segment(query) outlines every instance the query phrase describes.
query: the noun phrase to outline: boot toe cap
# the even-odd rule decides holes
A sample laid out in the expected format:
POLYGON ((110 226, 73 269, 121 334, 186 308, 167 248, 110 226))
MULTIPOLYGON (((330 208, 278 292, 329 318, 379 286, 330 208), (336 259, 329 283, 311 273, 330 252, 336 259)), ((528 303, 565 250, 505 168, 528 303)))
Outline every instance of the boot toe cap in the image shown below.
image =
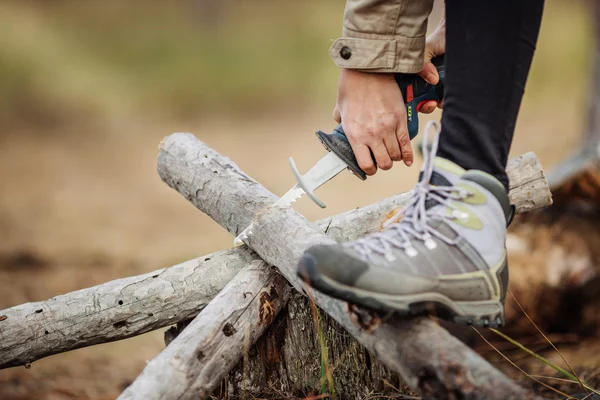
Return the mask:
POLYGON ((369 267, 366 262, 352 255, 340 245, 317 245, 308 249, 303 255, 298 265, 297 273, 299 277, 310 282, 323 276, 343 284, 350 286, 356 283, 360 276, 366 272, 369 267))

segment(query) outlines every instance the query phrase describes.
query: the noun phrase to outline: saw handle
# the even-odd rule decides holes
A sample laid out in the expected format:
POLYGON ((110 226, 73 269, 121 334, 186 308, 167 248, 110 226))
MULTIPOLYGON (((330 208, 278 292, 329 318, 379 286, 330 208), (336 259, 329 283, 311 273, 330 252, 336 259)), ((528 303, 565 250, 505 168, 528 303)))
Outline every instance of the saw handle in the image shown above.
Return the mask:
MULTIPOLYGON (((432 85, 416 74, 395 74, 395 79, 402 93, 406 109, 408 133, 411 140, 418 134, 419 122, 417 114, 423 105, 428 101, 433 101, 440 102, 443 98, 445 74, 444 55, 432 58, 432 62, 436 67, 439 74, 440 80, 437 85, 432 85)), ((320 130, 315 133, 328 151, 332 151, 348 165, 348 169, 355 175, 362 180, 366 180, 367 176, 359 166, 350 144, 341 124, 339 124, 332 133, 326 133, 320 130)), ((374 163, 377 164, 373 155, 372 155, 374 163)))

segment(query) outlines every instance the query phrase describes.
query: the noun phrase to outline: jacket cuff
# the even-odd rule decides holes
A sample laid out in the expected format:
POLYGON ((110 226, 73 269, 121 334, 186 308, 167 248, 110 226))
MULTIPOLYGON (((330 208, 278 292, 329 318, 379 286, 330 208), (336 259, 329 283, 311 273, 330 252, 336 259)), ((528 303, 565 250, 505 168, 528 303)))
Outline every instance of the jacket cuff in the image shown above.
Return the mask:
POLYGON ((363 70, 367 72, 385 72, 416 73, 421 71, 423 67, 425 36, 419 37, 386 36, 360 33, 344 29, 342 38, 337 39, 330 48, 329 53, 337 67, 350 69, 363 70))

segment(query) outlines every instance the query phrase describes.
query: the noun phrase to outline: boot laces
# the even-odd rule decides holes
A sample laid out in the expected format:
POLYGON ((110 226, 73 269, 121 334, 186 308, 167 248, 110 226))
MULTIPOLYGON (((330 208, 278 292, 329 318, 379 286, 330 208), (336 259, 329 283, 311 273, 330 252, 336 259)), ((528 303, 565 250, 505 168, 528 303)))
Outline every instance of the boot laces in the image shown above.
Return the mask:
POLYGON ((385 230, 345 244, 364 258, 370 258, 374 253, 383 256, 389 261, 394 261, 393 249, 402 249, 410 258, 419 254, 413 245, 414 240, 422 241, 427 249, 432 250, 437 246, 434 237, 449 245, 455 245, 457 240, 448 237, 430 225, 428 221, 439 220, 452 220, 468 218, 468 214, 452 205, 451 200, 461 200, 473 194, 465 190, 451 186, 435 186, 430 183, 434 167, 434 161, 438 148, 440 129, 439 124, 435 121, 429 121, 426 127, 423 142, 423 153, 424 163, 422 179, 417 183, 412 197, 406 208, 397 210, 384 226, 385 230), (429 199, 447 207, 433 207, 427 208, 426 203, 429 199), (403 215, 405 216, 398 222, 394 222, 403 215), (433 138, 428 137, 433 133, 433 138), (452 212, 447 212, 448 207, 452 212))

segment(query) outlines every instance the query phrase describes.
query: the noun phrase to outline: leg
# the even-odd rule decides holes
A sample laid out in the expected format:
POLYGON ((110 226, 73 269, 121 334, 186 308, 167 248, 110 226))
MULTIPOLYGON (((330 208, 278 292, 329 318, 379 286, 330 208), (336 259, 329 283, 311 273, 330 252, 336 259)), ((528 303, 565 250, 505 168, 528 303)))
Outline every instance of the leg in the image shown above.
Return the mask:
POLYGON ((447 28, 446 33, 446 75, 444 108, 442 120, 442 130, 438 155, 451 161, 466 169, 481 170, 494 176, 508 189, 508 184, 505 169, 516 120, 530 67, 540 26, 544 0, 509 0, 497 1, 461 0, 447 0, 446 7, 447 28))
POLYGON ((508 268, 505 245, 506 227, 511 211, 507 190, 508 182, 504 171, 516 120, 539 29, 543 0, 507 0, 492 2, 477 0, 447 0, 446 62, 445 101, 441 136, 435 123, 424 134, 424 166, 413 198, 399 222, 391 222, 385 230, 342 245, 310 247, 299 262, 298 274, 319 291, 367 307, 395 311, 404 316, 435 310, 443 317, 459 323, 496 327, 504 324, 504 304, 508 283, 508 268))

